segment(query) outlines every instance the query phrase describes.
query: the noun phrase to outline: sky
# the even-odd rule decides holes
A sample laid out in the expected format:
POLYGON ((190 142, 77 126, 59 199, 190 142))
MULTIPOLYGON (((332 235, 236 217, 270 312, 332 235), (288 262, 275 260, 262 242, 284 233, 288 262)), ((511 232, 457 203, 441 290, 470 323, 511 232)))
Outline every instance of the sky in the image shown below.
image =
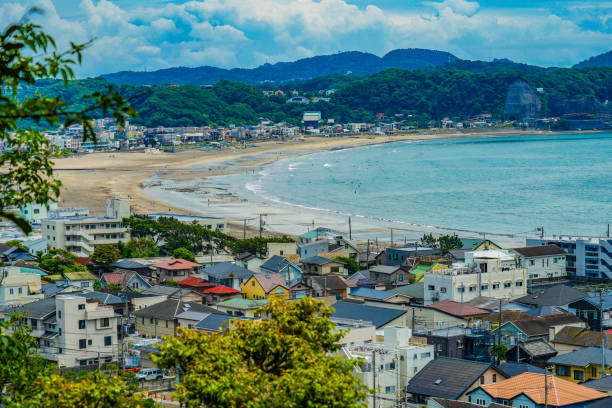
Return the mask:
POLYGON ((227 68, 239 67, 250 68, 266 63, 273 63, 344 51, 363 51, 381 56, 393 49, 404 48, 423 48, 447 51, 463 59, 491 60, 495 58, 508 58, 514 61, 544 66, 570 66, 584 59, 612 49, 612 0, 589 1, 559 0, 427 0, 193 0, 187 1, 143 0, 0 0, 0 21, 4 24, 19 21, 34 5, 45 12, 39 15, 30 15, 29 19, 40 24, 57 39, 58 48, 66 47, 70 41, 83 42, 94 39, 93 45, 85 51, 83 64, 76 71, 79 78, 124 70, 153 70, 179 66, 196 66, 209 65, 227 68))

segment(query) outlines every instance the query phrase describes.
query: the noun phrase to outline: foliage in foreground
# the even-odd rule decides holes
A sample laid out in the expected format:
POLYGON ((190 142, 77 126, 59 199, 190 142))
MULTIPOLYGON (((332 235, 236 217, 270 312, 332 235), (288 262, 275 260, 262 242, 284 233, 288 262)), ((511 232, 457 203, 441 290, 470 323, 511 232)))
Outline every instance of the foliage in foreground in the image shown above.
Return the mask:
POLYGON ((188 407, 287 407, 362 407, 366 396, 366 388, 358 377, 352 373, 357 362, 332 355, 340 350, 338 342, 344 334, 336 331, 330 319, 331 309, 322 303, 311 298, 306 298, 296 302, 286 302, 276 299, 259 311, 269 319, 261 321, 237 320, 232 321, 232 329, 224 334, 207 334, 181 328, 178 337, 168 337, 160 347, 161 355, 155 361, 159 368, 176 368, 181 374, 181 384, 177 386, 177 398, 186 402, 188 407))

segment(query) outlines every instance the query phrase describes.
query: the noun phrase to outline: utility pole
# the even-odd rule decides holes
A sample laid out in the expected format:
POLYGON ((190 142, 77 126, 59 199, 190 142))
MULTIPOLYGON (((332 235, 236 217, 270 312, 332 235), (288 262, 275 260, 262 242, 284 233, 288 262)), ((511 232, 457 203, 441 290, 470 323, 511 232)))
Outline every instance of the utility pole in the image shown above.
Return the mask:
POLYGON ((349 215, 348 219, 349 233, 349 240, 352 240, 352 229, 351 222, 351 218, 349 215))
POLYGON ((545 408, 548 408, 548 366, 546 366, 545 369, 545 391, 545 408))
POLYGON ((246 238, 246 219, 244 219, 243 222, 243 240, 247 239, 246 238))
POLYGON ((263 225, 263 221, 262 216, 264 215, 260 213, 259 216, 259 235, 260 239, 262 237, 263 225))
POLYGON ((373 408, 376 408, 376 351, 374 348, 372 351, 372 358, 373 364, 372 362, 373 376, 373 408))
POLYGON ((391 247, 395 246, 394 245, 393 230, 393 228, 390 229, 391 243, 391 247))

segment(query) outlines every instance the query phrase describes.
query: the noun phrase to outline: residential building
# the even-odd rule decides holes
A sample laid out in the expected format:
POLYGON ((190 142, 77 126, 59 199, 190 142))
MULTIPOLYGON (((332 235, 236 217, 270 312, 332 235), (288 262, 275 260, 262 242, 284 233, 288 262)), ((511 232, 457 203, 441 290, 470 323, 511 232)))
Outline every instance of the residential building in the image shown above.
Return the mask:
POLYGON ((605 376, 605 377, 597 379, 586 381, 580 385, 602 392, 606 393, 612 396, 612 376, 605 376))
POLYGON ((230 328, 230 322, 232 317, 226 314, 221 314, 211 313, 195 324, 194 329, 200 331, 211 333, 218 333, 226 331, 230 328))
POLYGON ((154 264, 153 266, 156 270, 156 277, 158 282, 164 282, 167 280, 179 281, 189 276, 193 276, 197 274, 200 266, 199 264, 183 259, 171 259, 171 260, 154 264))
POLYGON ((549 335, 549 340, 558 352, 559 355, 564 354, 589 347, 599 347, 612 348, 612 344, 608 343, 607 334, 603 332, 593 331, 588 330, 582 327, 567 326, 556 332, 549 335))
POLYGON ((150 266, 130 259, 123 259, 111 265, 114 268, 133 271, 138 273, 140 276, 148 278, 152 277, 153 270, 150 266))
POLYGON ((454 316, 443 311, 430 308, 420 305, 412 304, 408 305, 369 300, 364 300, 363 305, 400 310, 407 312, 407 316, 404 324, 408 327, 432 329, 461 326, 467 326, 469 322, 462 318, 454 316))
POLYGON ((275 255, 281 256, 297 254, 297 243, 293 242, 268 242, 266 245, 267 250, 266 255, 269 259, 275 255))
POLYGON ((327 253, 329 250, 329 242, 326 240, 318 240, 316 241, 312 241, 301 243, 297 246, 297 253, 300 258, 306 258, 316 256, 323 253, 327 253))
POLYGON ((33 203, 25 204, 19 208, 19 213, 20 217, 33 224, 40 224, 42 220, 48 217, 48 212, 50 211, 57 210, 58 206, 56 202, 49 202, 45 204, 33 203))
POLYGON ((369 279, 379 283, 385 284, 390 286, 396 283, 408 282, 408 273, 397 265, 373 265, 369 270, 369 279))
POLYGON ((185 214, 165 213, 149 213, 148 216, 156 220, 161 217, 169 218, 173 218, 181 222, 190 224, 194 222, 204 227, 209 230, 214 230, 219 231, 223 233, 229 233, 229 228, 227 219, 218 217, 208 216, 202 216, 185 214))
POLYGON ((345 264, 340 261, 320 256, 313 256, 306 258, 302 259, 301 263, 304 269, 303 270, 305 274, 318 275, 329 275, 333 274, 338 275, 347 275, 345 264))
POLYGON ((244 252, 246 253, 241 253, 236 255, 234 259, 237 265, 252 271, 256 273, 260 273, 260 267, 264 261, 260 258, 248 252, 244 252))
POLYGON ((291 285, 300 281, 303 273, 299 266, 283 256, 279 255, 272 255, 265 263, 261 264, 260 269, 261 273, 279 273, 286 282, 291 285))
POLYGON ((517 255, 517 262, 518 266, 526 269, 529 281, 546 281, 563 279, 567 276, 565 256, 566 252, 553 243, 549 245, 531 246, 527 247, 515 248, 511 251, 517 255))
POLYGON ((389 291, 383 290, 378 290, 367 287, 356 287, 350 289, 350 294, 348 295, 352 298, 374 300, 385 302, 394 303, 403 303, 407 304, 410 303, 411 297, 389 291))
POLYGON ((50 275, 47 276, 47 279, 60 285, 67 286, 77 286, 81 288, 92 290, 93 288, 94 282, 98 280, 93 274, 88 271, 77 271, 75 272, 65 272, 60 274, 50 275))
POLYGON ((606 295, 591 297, 583 297, 585 298, 573 302, 568 305, 569 311, 575 314, 587 323, 590 328, 596 331, 602 331, 612 327, 612 294, 606 294, 606 295))
POLYGON ((409 318, 406 310, 400 310, 381 307, 377 307, 356 303, 344 301, 338 301, 333 305, 334 311, 332 314, 332 319, 347 319, 370 322, 378 329, 395 326, 406 327, 406 323, 409 318))
POLYGON ((493 384, 505 380, 507 376, 489 362, 480 362, 443 357, 439 357, 432 361, 411 379, 405 390, 412 395, 411 399, 419 403, 425 403, 428 398, 434 397, 445 398, 469 402, 469 392, 484 384, 493 384))
POLYGON ((525 269, 516 267, 514 257, 500 250, 489 250, 487 251, 466 252, 466 266, 456 266, 451 269, 432 270, 425 274, 424 280, 425 286, 425 305, 447 299, 463 303, 480 296, 514 299, 526 295, 527 277, 525 269))
POLYGON ((298 282, 289 288, 290 292, 290 299, 301 299, 305 297, 311 297, 312 295, 312 288, 306 285, 301 282, 298 282))
POLYGON ((567 326, 585 327, 585 323, 571 313, 557 315, 534 317, 530 319, 522 320, 508 321, 501 326, 495 329, 496 336, 498 336, 500 343, 508 347, 516 345, 518 341, 524 340, 543 339, 549 342, 549 337, 551 333, 551 327, 556 332, 567 326))
POLYGON ((389 289, 389 291, 400 294, 410 297, 413 304, 417 304, 422 305, 424 302, 424 282, 416 282, 408 285, 404 285, 389 289))
POLYGON ((531 307, 548 306, 556 306, 568 309, 569 304, 588 296, 586 293, 571 287, 564 285, 555 285, 545 289, 536 291, 530 294, 514 300, 517 303, 524 304, 531 307))
POLYGON ((332 237, 343 235, 339 231, 333 230, 329 228, 323 227, 317 227, 299 236, 298 240, 299 244, 303 244, 323 240, 327 243, 327 239, 334 238, 332 237))
POLYGON ((121 220, 130 216, 129 202, 125 200, 113 199, 107 199, 106 208, 107 215, 103 217, 84 216, 74 217, 60 217, 43 219, 41 229, 42 237, 46 239, 49 248, 54 249, 61 248, 69 251, 78 256, 90 256, 96 247, 103 244, 116 244, 120 242, 127 242, 130 238, 126 228, 121 220))
POLYGON ((266 299, 255 300, 240 298, 231 298, 218 303, 215 306, 216 309, 231 316, 241 316, 251 318, 260 317, 256 310, 268 304, 268 300, 266 299))
POLYGON ((520 363, 522 362, 541 367, 546 367, 549 359, 559 354, 552 344, 546 340, 541 338, 537 338, 530 340, 520 340, 518 344, 508 350, 506 354, 506 360, 520 363))
POLYGON ((217 286, 216 284, 207 281, 199 277, 191 276, 179 281, 178 280, 178 285, 183 288, 189 289, 204 295, 205 290, 217 286))
MULTIPOLYGON (((364 384, 372 384, 376 375, 377 396, 379 402, 375 407, 396 407, 398 398, 410 379, 431 361, 433 360, 433 346, 410 342, 411 329, 403 327, 386 327, 384 331, 384 343, 366 343, 359 345, 350 345, 343 348, 344 355, 351 359, 359 358, 363 361, 356 369, 356 375, 360 376, 364 384)), ((373 408, 373 398, 368 398, 368 406, 373 408)))
POLYGON ((184 288, 173 286, 160 285, 156 285, 147 289, 142 292, 143 294, 151 296, 163 296, 167 299, 179 299, 184 302, 193 302, 202 303, 203 297, 204 295, 200 293, 189 288, 184 288))
POLYGON ((475 327, 464 327, 456 326, 445 328, 435 329, 431 330, 420 328, 413 329, 414 336, 425 338, 428 344, 434 347, 435 358, 442 357, 446 357, 478 361, 492 361, 490 350, 494 343, 494 338, 486 329, 475 327))
POLYGON ((211 282, 221 285, 227 286, 240 291, 242 284, 248 280, 254 273, 254 272, 229 262, 222 262, 199 269, 201 277, 211 282))
POLYGON ((461 238, 462 247, 460 249, 471 251, 501 250, 503 248, 495 243, 487 239, 471 238, 461 238))
POLYGON ((340 276, 334 275, 327 275, 323 276, 311 276, 305 277, 305 281, 306 285, 312 288, 312 293, 318 297, 333 296, 338 300, 346 299, 348 294, 348 286, 344 280, 340 276))
POLYGON ((606 237, 581 237, 561 235, 550 238, 527 239, 526 244, 530 246, 555 244, 566 252, 566 270, 569 276, 577 276, 603 278, 612 278, 612 238, 606 237))
POLYGON ((103 273, 101 281, 102 285, 106 287, 111 284, 118 285, 124 290, 133 290, 140 291, 145 290, 151 287, 150 283, 136 272, 128 270, 115 269, 113 273, 103 273))
POLYGON ((279 273, 262 273, 252 275, 242 286, 241 290, 243 298, 252 300, 267 299, 269 300, 273 297, 277 297, 285 299, 289 299, 289 289, 287 286, 286 282, 279 273))
POLYGON ((23 246, 27 248, 28 253, 32 256, 36 256, 39 253, 46 254, 48 250, 47 243, 45 238, 33 238, 35 239, 30 239, 22 241, 23 246))
POLYGON ((525 373, 533 373, 544 374, 545 370, 539 367, 534 366, 527 363, 519 363, 512 361, 506 361, 498 365, 498 368, 509 378, 525 373))
POLYGON ((438 302, 431 304, 427 306, 428 308, 438 310, 459 318, 470 320, 478 319, 489 315, 489 311, 477 308, 468 304, 456 302, 451 300, 443 300, 438 302))
POLYGON ((43 299, 44 295, 41 288, 41 274, 45 273, 37 270, 33 270, 16 266, 0 267, 0 305, 16 305, 31 302, 37 300, 43 299))
POLYGON ((524 373, 509 379, 492 384, 482 385, 469 393, 470 401, 482 406, 489 406, 494 403, 521 408, 543 408, 548 407, 588 408, 592 402, 607 398, 607 394, 549 375, 536 373, 524 373))
POLYGON ((203 293, 205 297, 205 303, 209 305, 213 305, 226 300, 236 298, 241 298, 242 294, 239 290, 223 285, 216 285, 216 286, 205 289, 203 293))
POLYGON ((413 258, 418 256, 431 255, 436 255, 440 254, 440 250, 437 248, 424 247, 412 245, 412 246, 403 247, 397 248, 387 248, 385 251, 385 264, 398 266, 403 264, 408 258, 413 258))
POLYGON ((580 383, 612 374, 612 350, 606 348, 596 347, 588 347, 582 349, 556 356, 550 359, 548 363, 553 365, 555 375, 563 379, 576 383, 580 383), (602 361, 606 371, 602 374, 602 361))
POLYGON ((192 302, 186 302, 176 299, 170 299, 160 302, 134 312, 136 319, 136 329, 140 336, 158 338, 164 336, 171 336, 175 335, 177 326, 179 328, 177 316, 182 313, 188 311, 196 312, 221 313, 218 311, 200 303, 192 302))

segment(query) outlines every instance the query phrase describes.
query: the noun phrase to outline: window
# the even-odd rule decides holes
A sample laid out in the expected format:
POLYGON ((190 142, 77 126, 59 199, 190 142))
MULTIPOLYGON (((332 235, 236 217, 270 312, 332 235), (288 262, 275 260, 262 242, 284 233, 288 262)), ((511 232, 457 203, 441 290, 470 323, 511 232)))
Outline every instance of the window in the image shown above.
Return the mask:
POLYGON ((60 319, 61 319, 61 311, 58 311, 57 314, 57 318, 60 319))
POLYGON ((446 293, 447 291, 448 290, 444 287, 441 287, 440 290, 441 293, 446 293))
POLYGON ((435 286, 433 285, 428 285, 428 290, 433 291, 435 290, 435 286))
POLYGON ((79 349, 85 349, 86 347, 86 339, 79 339, 79 349))
POLYGON ((79 320, 78 324, 78 328, 81 329, 81 330, 86 328, 86 321, 84 320, 79 320))
POLYGON ((512 282, 504 282, 504 288, 511 288, 512 284, 512 282))
POLYGON ((94 344, 93 343, 92 339, 88 339, 88 340, 87 344, 90 345, 94 344))
POLYGON ((62 329, 60 328, 58 328, 58 333, 60 337, 62 334, 62 329))
POLYGON ((495 290, 499 289, 500 285, 500 283, 498 282, 494 283, 493 282, 492 289, 495 290))
POLYGON ((394 394, 395 392, 395 386, 386 386, 385 389, 385 393, 390 394, 394 394))
POLYGON ((112 344, 112 337, 110 336, 105 336, 104 339, 104 345, 107 346, 111 346, 112 344))
POLYGON ((13 288, 10 288, 9 290, 9 294, 13 294, 14 292, 13 288))
POLYGON ((486 405, 486 400, 479 398, 476 399, 476 404, 479 405, 486 406, 487 404, 486 405))
POLYGON ((429 358, 431 355, 431 353, 429 352, 425 353, 421 353, 421 358, 429 358))
POLYGON ((555 263, 555 264, 558 262, 558 258, 554 257, 556 258, 553 258, 553 263, 555 263))
POLYGON ((584 372, 580 370, 576 370, 575 372, 574 370, 574 379, 577 380, 583 380, 584 372))
POLYGON ((485 382, 484 376, 481 376, 480 379, 480 384, 484 384, 485 382))
POLYGON ((570 371, 569 367, 561 365, 557 365, 555 369, 557 375, 562 376, 568 376, 570 375, 570 371))
POLYGON ((82 282, 82 287, 89 287, 89 282, 82 282))
POLYGON ((591 375, 592 377, 596 377, 597 375, 597 368, 595 367, 591 367, 591 375))
POLYGON ((497 379, 497 378, 496 374, 492 374, 492 382, 495 383, 496 383, 497 379))
POLYGON ((279 251, 280 256, 284 255, 284 251, 282 250, 279 251))
POLYGON ((465 290, 465 288, 461 287, 460 286, 457 290, 458 293, 463 293, 465 290))
POLYGON ((399 281, 403 281, 403 274, 400 274, 398 275, 399 281))
POLYGON ((252 281, 252 285, 254 288, 255 284, 255 280, 252 281))
POLYGON ((101 320, 101 327, 108 327, 110 326, 110 322, 109 318, 104 318, 102 319, 101 320))
POLYGON ((142 318, 142 324, 146 323, 145 322, 145 318, 143 316, 142 318))
POLYGON ((79 304, 78 306, 78 310, 84 310, 85 308, 85 304, 79 304))
POLYGON ((481 290, 488 290, 488 285, 484 284, 485 285, 481 285, 481 290))
POLYGON ((153 324, 154 323, 154 319, 152 318, 150 318, 150 324, 153 324))
POLYGON ((168 328, 168 320, 166 320, 165 323, 165 327, 168 328))
POLYGON ((522 287, 523 285, 523 281, 519 281, 521 280, 517 281, 516 280, 515 286, 518 287, 522 287))
POLYGON ((58 349, 58 354, 62 354, 63 353, 63 349, 61 348, 58 349))
POLYGON ((18 293, 21 294, 22 294, 22 287, 19 287, 18 289, 18 293))
POLYGON ((529 408, 529 406, 525 404, 519 404, 519 408, 529 408))
POLYGON ((529 266, 534 266, 535 264, 535 260, 529 260, 529 266))
POLYGON ((469 287, 469 292, 476 292, 476 286, 473 286, 473 285, 469 287))

